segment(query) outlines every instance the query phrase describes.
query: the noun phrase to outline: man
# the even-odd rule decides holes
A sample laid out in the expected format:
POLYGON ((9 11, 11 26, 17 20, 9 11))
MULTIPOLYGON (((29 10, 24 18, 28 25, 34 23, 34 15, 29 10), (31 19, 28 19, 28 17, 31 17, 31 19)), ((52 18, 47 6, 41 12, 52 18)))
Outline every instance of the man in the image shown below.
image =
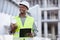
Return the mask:
POLYGON ((20 13, 19 16, 13 17, 13 21, 11 22, 11 28, 12 30, 11 30, 11 33, 13 33, 14 37, 19 37, 19 34, 20 36, 23 36, 24 35, 24 36, 29 36, 29 37, 32 37, 36 35, 37 29, 34 23, 34 18, 30 16, 28 16, 26 14, 29 9, 29 3, 25 1, 20 2, 20 4, 19 4, 19 11, 20 11, 20 13), (21 32, 21 29, 28 29, 28 30, 31 29, 31 33, 29 32, 24 35, 24 32, 22 31, 23 33, 22 33, 23 35, 20 35, 21 34, 20 32, 21 32))

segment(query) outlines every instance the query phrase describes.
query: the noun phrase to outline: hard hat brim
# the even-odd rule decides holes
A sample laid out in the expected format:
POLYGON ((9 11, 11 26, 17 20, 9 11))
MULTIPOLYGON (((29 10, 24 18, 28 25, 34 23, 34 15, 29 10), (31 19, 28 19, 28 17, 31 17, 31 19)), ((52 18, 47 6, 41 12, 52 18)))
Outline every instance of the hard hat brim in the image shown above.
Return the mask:
POLYGON ((18 5, 22 5, 26 7, 28 11, 28 9, 29 9, 26 5, 22 4, 20 4, 18 5))

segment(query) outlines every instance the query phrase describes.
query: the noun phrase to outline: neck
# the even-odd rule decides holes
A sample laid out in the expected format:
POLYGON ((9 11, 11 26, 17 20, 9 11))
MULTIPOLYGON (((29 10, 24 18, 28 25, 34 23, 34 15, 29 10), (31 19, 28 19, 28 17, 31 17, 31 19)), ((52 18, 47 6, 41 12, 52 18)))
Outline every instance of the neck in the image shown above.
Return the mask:
POLYGON ((21 17, 26 17, 26 13, 22 13, 18 15, 21 17))

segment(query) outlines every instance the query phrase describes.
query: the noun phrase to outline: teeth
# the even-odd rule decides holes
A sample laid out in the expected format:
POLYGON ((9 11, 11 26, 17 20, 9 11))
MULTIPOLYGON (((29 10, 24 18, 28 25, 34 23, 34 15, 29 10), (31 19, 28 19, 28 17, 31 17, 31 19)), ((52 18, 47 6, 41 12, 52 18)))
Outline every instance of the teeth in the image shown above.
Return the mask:
POLYGON ((21 12, 23 12, 22 9, 21 12))

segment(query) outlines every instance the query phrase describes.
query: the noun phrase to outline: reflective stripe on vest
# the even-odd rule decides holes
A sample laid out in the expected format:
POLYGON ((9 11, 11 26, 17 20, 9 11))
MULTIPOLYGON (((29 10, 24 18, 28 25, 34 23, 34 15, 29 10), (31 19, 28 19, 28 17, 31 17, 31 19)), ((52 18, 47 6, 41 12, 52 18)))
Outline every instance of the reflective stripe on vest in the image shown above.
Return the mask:
POLYGON ((19 33, 20 29, 31 28, 32 30, 31 29, 31 33, 33 30, 32 26, 33 28, 34 19, 32 17, 28 16, 27 16, 25 21, 24 24, 25 25, 22 25, 21 18, 18 16, 14 17, 15 20, 16 18, 16 23, 18 27, 16 30, 16 34, 15 32, 14 37, 19 37, 19 33))

